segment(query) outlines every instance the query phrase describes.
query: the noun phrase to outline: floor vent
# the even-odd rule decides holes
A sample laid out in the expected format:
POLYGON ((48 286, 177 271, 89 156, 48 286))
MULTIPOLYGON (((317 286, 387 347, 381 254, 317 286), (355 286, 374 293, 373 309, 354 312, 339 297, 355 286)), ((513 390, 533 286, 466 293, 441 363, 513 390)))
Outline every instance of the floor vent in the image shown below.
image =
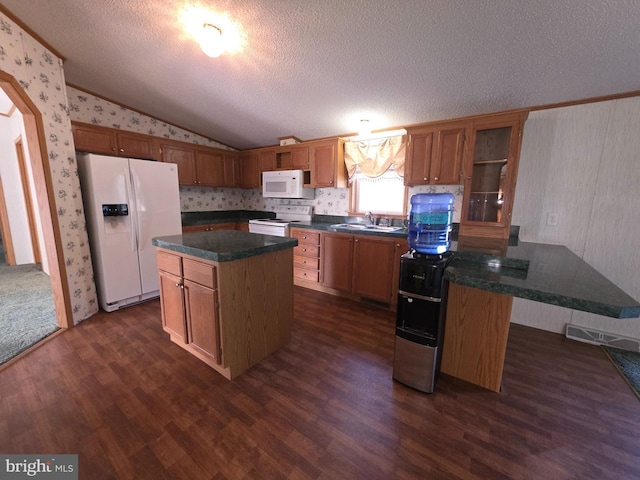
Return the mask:
POLYGON ((566 329, 566 336, 567 338, 583 342, 599 345, 605 345, 635 352, 640 352, 640 340, 605 332, 603 332, 575 325, 567 324, 566 329))

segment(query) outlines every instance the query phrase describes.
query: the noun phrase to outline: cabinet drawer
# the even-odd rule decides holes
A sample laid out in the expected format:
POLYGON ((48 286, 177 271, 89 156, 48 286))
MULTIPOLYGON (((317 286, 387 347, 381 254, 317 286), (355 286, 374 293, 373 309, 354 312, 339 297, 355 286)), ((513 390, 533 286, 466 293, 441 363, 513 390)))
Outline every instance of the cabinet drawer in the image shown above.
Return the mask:
POLYGON ((303 244, 318 245, 320 244, 320 234, 318 233, 306 232, 298 230, 292 231, 292 236, 298 239, 299 243, 303 244))
POLYGON ((309 257, 294 255, 294 267, 296 267, 313 270, 319 270, 319 258, 313 258, 309 257))
POLYGON ((182 276, 182 268, 181 257, 179 256, 160 251, 158 251, 157 256, 157 261, 158 269, 173 274, 177 276, 182 276))
POLYGON ((297 278, 317 282, 319 281, 319 272, 317 271, 308 270, 300 268, 294 267, 294 278, 297 278))
POLYGON ((305 244, 294 247, 294 255, 310 257, 315 258, 319 258, 320 248, 321 247, 305 244))
POLYGON ((216 288, 216 270, 214 266, 209 265, 188 259, 183 259, 184 278, 204 286, 214 289, 216 288))

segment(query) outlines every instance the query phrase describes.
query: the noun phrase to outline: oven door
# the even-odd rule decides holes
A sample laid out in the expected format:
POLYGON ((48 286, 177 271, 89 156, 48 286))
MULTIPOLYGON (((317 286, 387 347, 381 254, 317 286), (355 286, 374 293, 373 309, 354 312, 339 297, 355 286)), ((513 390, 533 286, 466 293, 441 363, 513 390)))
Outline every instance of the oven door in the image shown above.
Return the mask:
POLYGON ((249 232, 253 233, 283 237, 289 237, 289 229, 287 224, 281 225, 267 225, 260 222, 255 222, 249 221, 249 232))

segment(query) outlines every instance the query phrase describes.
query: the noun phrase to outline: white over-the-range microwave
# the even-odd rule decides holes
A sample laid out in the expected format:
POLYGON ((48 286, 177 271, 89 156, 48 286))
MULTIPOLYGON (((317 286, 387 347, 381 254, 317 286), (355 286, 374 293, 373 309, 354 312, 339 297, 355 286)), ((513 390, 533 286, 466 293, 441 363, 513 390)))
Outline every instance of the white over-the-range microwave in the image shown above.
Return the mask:
POLYGON ((315 192, 313 188, 304 188, 304 172, 301 170, 280 170, 278 171, 266 171, 262 173, 262 195, 266 198, 279 198, 302 199, 313 199, 315 192))

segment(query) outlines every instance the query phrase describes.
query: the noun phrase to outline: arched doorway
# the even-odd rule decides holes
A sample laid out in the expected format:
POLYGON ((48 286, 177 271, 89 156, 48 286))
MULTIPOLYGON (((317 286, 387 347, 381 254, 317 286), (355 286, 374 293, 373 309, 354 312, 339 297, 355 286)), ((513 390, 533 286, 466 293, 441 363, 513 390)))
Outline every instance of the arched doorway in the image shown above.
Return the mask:
POLYGON ((48 259, 49 271, 58 326, 62 328, 68 328, 73 326, 73 320, 68 283, 62 248, 60 230, 56 213, 51 174, 47 153, 44 128, 41 114, 19 83, 12 75, 0 70, 0 86, 22 114, 26 135, 25 143, 28 150, 36 193, 46 254, 48 259))

